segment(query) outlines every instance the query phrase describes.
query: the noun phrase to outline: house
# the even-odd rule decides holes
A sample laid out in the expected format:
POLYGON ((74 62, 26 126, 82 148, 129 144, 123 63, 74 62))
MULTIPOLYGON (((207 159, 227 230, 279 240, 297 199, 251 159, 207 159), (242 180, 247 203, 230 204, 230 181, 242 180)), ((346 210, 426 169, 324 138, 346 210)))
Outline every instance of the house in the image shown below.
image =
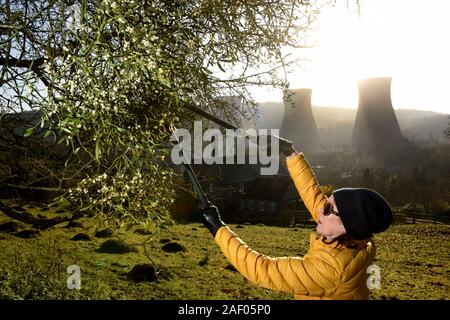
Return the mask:
POLYGON ((264 176, 258 177, 248 183, 247 188, 244 192, 234 195, 232 217, 233 221, 240 223, 245 222, 287 226, 302 222, 307 223, 309 219, 309 215, 295 187, 293 180, 288 175, 276 175, 274 176, 264 176))
MULTIPOLYGON (((271 176, 260 176, 260 165, 256 164, 237 165, 233 164, 223 165, 194 165, 193 168, 203 189, 207 194, 210 201, 217 206, 224 221, 228 223, 243 223, 248 222, 253 224, 262 223, 269 225, 276 225, 291 226, 297 223, 308 224, 313 222, 302 201, 286 168, 280 170, 282 174, 271 176)), ((191 208, 191 213, 185 211, 184 216, 196 219, 197 214, 192 211, 198 211, 198 208, 191 208)), ((177 200, 186 203, 192 203, 192 199, 185 196, 177 200)))

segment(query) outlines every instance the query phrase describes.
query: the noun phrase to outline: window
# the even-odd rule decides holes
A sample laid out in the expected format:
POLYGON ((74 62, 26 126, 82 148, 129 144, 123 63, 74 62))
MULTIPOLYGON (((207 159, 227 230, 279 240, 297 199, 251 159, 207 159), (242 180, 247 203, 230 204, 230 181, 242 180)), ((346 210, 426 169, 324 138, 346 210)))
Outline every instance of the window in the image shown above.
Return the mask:
POLYGON ((276 213, 277 207, 277 203, 275 202, 270 202, 269 207, 269 211, 272 213, 276 213))
POLYGON ((239 191, 241 192, 245 192, 245 183, 244 182, 240 182, 239 185, 239 191))
POLYGON ((258 210, 261 211, 265 211, 265 201, 258 201, 258 210))
POLYGON ((255 202, 257 201, 253 200, 250 200, 249 207, 252 211, 253 210, 255 209, 255 202))
POLYGON ((296 202, 295 209, 298 210, 302 210, 302 201, 299 200, 301 199, 297 199, 296 202))
POLYGON ((297 200, 291 200, 290 203, 289 208, 291 211, 295 211, 296 208, 296 204, 297 200))
POLYGON ((240 202, 240 209, 246 209, 247 202, 246 199, 241 199, 240 202))
POLYGON ((209 190, 212 194, 214 192, 213 185, 213 183, 210 183, 209 186, 209 190))

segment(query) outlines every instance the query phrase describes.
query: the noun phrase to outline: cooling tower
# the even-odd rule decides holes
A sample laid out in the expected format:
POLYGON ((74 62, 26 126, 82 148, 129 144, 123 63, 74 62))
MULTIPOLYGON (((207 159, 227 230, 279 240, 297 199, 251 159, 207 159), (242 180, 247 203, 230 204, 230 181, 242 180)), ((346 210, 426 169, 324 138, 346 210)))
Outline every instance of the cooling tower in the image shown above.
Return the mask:
POLYGON ((238 96, 222 96, 217 99, 231 106, 230 108, 234 109, 234 116, 227 117, 224 112, 220 111, 216 114, 217 117, 237 127, 245 130, 250 129, 256 129, 255 121, 254 117, 250 114, 244 111, 244 106, 242 102, 242 98, 238 96))
POLYGON ((358 81, 359 93, 359 103, 352 138, 352 143, 355 148, 363 154, 368 155, 375 155, 379 158, 383 158, 394 153, 401 152, 401 149, 409 144, 406 139, 402 136, 400 129, 393 107, 391 99, 391 78, 386 78, 371 78, 358 81))
POLYGON ((312 89, 295 89, 290 91, 290 98, 285 102, 283 119, 280 131, 280 136, 286 139, 293 141, 296 149, 301 152, 307 152, 314 151, 317 147, 319 142, 318 131, 312 110, 311 99, 312 89))

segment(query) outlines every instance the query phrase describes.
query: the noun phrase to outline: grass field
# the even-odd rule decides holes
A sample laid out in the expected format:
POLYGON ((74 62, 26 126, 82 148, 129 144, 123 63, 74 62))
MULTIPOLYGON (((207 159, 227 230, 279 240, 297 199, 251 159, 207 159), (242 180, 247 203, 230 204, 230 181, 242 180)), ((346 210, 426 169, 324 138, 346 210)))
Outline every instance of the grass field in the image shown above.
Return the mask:
MULTIPOLYGON (((95 238, 96 224, 90 219, 80 219, 81 225, 66 227, 67 223, 61 224, 49 230, 27 238, 21 238, 10 232, 0 231, 0 299, 292 299, 292 295, 263 289, 248 282, 228 264, 206 229, 198 223, 186 224, 177 224, 152 239, 147 235, 141 234, 133 228, 129 230, 116 230, 111 238, 95 238), (135 282, 129 278, 128 273, 136 264, 151 264, 156 266, 157 281, 135 282), (117 238, 136 247, 138 251, 121 254, 101 253, 96 250, 106 241, 117 238), (66 284, 69 275, 66 268, 71 265, 79 265, 81 272, 81 290, 68 290, 66 284), (91 238, 86 241, 70 240, 78 233, 84 233, 91 238), (162 247, 170 249, 178 252, 165 252, 162 247)), ((376 262, 381 269, 381 289, 371 291, 371 299, 450 299, 450 226, 427 224, 393 226, 386 232, 374 238, 378 248, 376 262)), ((271 256, 303 255, 307 252, 310 229, 273 227, 260 225, 229 225, 253 249, 271 256)), ((0 225, 10 220, 6 216, 0 215, 0 225)), ((50 216, 57 214, 46 211, 45 215, 50 216)), ((24 206, 31 211, 38 209, 24 206)))

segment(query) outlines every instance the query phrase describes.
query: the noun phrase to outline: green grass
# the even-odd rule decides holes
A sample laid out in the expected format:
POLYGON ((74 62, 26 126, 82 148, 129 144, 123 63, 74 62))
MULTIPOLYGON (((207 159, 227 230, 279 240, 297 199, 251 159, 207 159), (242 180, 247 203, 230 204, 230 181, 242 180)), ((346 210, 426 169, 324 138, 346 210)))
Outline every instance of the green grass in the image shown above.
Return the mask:
MULTIPOLYGON (((143 243, 148 240, 148 236, 137 234, 130 230, 117 230, 115 237, 137 246, 138 253, 114 254, 97 253, 96 249, 107 239, 94 238, 95 224, 92 220, 80 219, 84 227, 72 229, 64 228, 67 223, 59 225, 30 239, 22 239, 7 233, 0 233, 0 299, 292 299, 292 295, 263 289, 246 281, 238 272, 232 271, 208 231, 198 223, 182 225, 178 224, 160 234, 146 245, 147 251, 159 272, 157 281, 150 283, 143 282, 137 283, 128 280, 126 273, 139 263, 152 263, 144 253, 143 243), (67 273, 66 268, 73 263, 81 267, 81 290, 70 290, 66 288, 67 273), (185 247, 185 252, 167 253, 162 250, 161 239, 176 241, 185 247), (70 241, 72 237, 81 231, 92 236, 93 241, 70 241)), ((387 232, 376 236, 377 254, 376 262, 381 268, 381 289, 371 291, 371 299, 449 299, 450 273, 450 226, 424 224, 392 226, 387 232)), ((303 256, 307 251, 311 229, 245 225, 241 228, 230 225, 233 230, 255 250, 273 256, 284 256, 288 255, 303 256)), ((0 215, 0 224, 8 220, 6 216, 0 215)), ((47 211, 48 216, 55 214, 47 211)))

